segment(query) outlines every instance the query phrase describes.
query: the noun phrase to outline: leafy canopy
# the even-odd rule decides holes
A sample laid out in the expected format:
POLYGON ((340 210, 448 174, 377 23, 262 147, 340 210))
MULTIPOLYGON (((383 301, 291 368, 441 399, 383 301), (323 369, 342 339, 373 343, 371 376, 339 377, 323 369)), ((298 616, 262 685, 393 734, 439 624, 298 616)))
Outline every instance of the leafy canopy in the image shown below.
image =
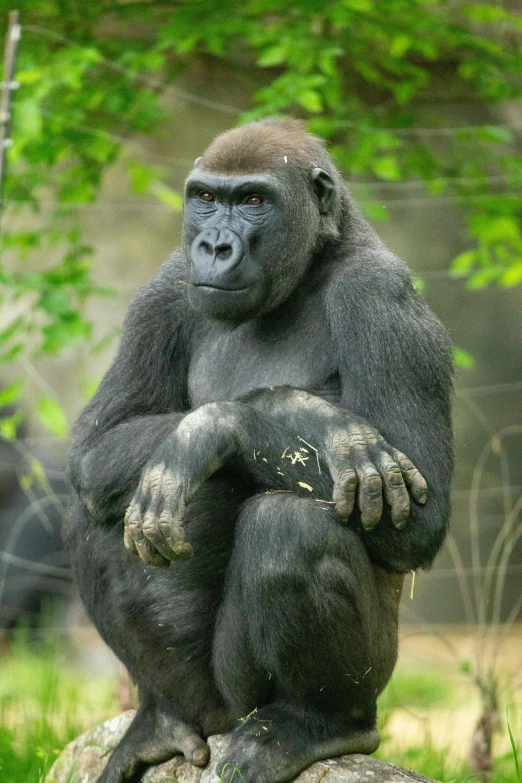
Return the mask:
MULTIPOLYGON (((4 200, 11 211, 29 206, 39 218, 31 230, 8 231, 5 215, 0 268, 0 303, 23 299, 31 305, 0 331, 0 362, 11 362, 30 351, 52 354, 91 338, 91 327, 81 314, 89 296, 111 293, 96 286, 89 271, 93 249, 85 244, 75 213, 75 206, 96 201, 105 172, 117 159, 124 160, 134 192, 153 196, 177 210, 181 199, 162 179, 161 173, 147 164, 129 138, 138 134, 160 134, 165 117, 160 104, 161 93, 186 69, 201 61, 226 60, 236 68, 256 70, 264 86, 252 96, 252 107, 239 120, 289 113, 307 119, 310 129, 328 139, 336 162, 349 179, 401 193, 400 184, 438 196, 453 197, 466 206, 470 248, 453 260, 452 274, 465 277, 473 288, 496 282, 507 287, 522 281, 522 236, 519 222, 522 157, 517 154, 510 129, 490 121, 492 104, 522 98, 522 15, 492 3, 469 0, 180 0, 0 0, 0 17, 18 7, 22 23, 12 137, 4 200), (448 108, 473 103, 482 123, 448 128, 448 108), (30 262, 35 251, 55 260, 36 268, 30 262)), ((63 419, 45 399, 38 404, 46 424, 63 433, 63 419)), ((372 218, 383 217, 386 211, 376 202, 367 209, 372 218)), ((11 403, 20 392, 18 382, 7 391, 11 403)), ((235 116, 234 107, 215 105, 216 109, 235 116)), ((211 106, 214 102, 185 96, 211 106)))

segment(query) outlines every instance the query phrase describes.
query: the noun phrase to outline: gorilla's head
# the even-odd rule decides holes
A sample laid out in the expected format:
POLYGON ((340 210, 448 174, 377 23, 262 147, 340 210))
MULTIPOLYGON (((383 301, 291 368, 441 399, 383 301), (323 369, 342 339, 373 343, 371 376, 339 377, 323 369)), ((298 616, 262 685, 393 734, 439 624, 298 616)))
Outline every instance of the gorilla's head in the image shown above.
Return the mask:
POLYGON ((299 120, 268 119, 235 129, 218 136, 196 163, 186 182, 185 195, 183 245, 189 265, 189 298, 193 307, 211 318, 240 322, 275 308, 289 297, 319 250, 338 238, 344 188, 339 174, 332 163, 321 140, 307 133, 299 120))

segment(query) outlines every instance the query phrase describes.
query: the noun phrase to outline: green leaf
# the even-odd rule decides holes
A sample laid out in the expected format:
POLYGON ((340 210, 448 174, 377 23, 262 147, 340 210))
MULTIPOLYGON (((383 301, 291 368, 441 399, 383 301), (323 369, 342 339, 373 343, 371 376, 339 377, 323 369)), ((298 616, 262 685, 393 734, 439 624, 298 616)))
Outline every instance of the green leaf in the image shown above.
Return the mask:
POLYGON ((508 14, 506 10, 499 6, 485 3, 473 3, 463 9, 463 12, 472 20, 476 22, 486 23, 497 22, 505 19, 508 14))
POLYGON ((453 261, 451 265, 450 274, 454 277, 466 277, 476 264, 477 262, 477 252, 474 250, 468 250, 458 255, 453 261))
POLYGON ((473 356, 463 349, 456 346, 454 346, 453 350, 454 358, 456 366, 462 369, 471 369, 475 367, 475 360, 473 356))
POLYGON ((316 90, 307 89, 299 93, 298 100, 299 104, 312 113, 320 113, 323 109, 323 104, 319 94, 316 90))
POLYGON ((37 408, 39 417, 44 426, 54 434, 59 437, 65 437, 68 430, 66 415, 63 409, 59 403, 51 397, 45 396, 38 399, 37 408))
POLYGON ((508 127, 496 125, 487 125, 480 128, 477 135, 483 141, 490 143, 495 143, 500 142, 509 143, 513 141, 513 133, 508 127))
POLYGON ((41 79, 42 75, 42 71, 34 69, 23 70, 17 71, 16 75, 16 79, 20 85, 28 85, 33 84, 41 79))
POLYGON ((500 278, 500 282, 504 287, 509 287, 517 285, 522 282, 522 261, 517 263, 516 263, 505 271, 500 278))
POLYGON ((23 382, 20 380, 18 380, 6 387, 0 390, 0 408, 10 404, 18 399, 20 394, 23 387, 23 382))
POLYGON ((389 181, 395 181, 401 179, 401 173, 396 156, 384 156, 376 158, 371 162, 371 167, 376 175, 380 178, 389 181))
POLYGON ((92 330, 92 325, 82 319, 78 313, 74 312, 61 313, 57 321, 43 327, 42 331, 44 338, 42 349, 44 353, 58 354, 64 348, 71 347, 90 337, 92 330))
POLYGON ((343 4, 348 8, 355 11, 367 12, 373 9, 373 0, 343 0, 343 4))
POLYGON ((182 210, 183 206, 183 199, 181 195, 163 183, 159 182, 154 182, 150 187, 150 191, 159 201, 178 212, 182 210))
POLYGON ((480 271, 468 278, 467 287, 471 289, 481 289, 487 286, 491 282, 499 278, 502 272, 498 267, 489 267, 480 271))
POLYGON ((395 58, 400 58, 407 52, 411 45, 412 41, 410 37, 402 34, 395 37, 392 42, 389 51, 390 55, 395 58))
POLYGON ((267 48, 258 59, 258 64, 262 67, 273 67, 281 64, 286 60, 288 52, 288 48, 286 44, 281 44, 267 48))
POLYGON ((157 173, 153 168, 134 163, 132 163, 128 166, 128 170, 131 180, 132 191, 138 195, 144 195, 148 193, 154 180, 157 180, 157 173))
POLYGON ((92 379, 87 381, 86 381, 83 387, 82 391, 84 396, 86 400, 90 400, 94 395, 99 385, 100 380, 92 379))
POLYGON ((34 99, 29 99, 20 101, 15 104, 15 127, 18 128, 24 137, 36 137, 41 135, 42 127, 42 117, 39 105, 34 99))
POLYGON ((36 304, 36 306, 42 309, 50 315, 58 315, 70 311, 71 307, 70 299, 69 298, 65 291, 57 287, 53 287, 44 290, 36 304))
POLYGON ((414 286, 419 293, 423 292, 425 288, 425 281, 422 277, 416 276, 412 278, 412 282, 414 286))
POLYGON ((25 417, 21 411, 17 411, 16 413, 10 416, 0 419, 0 435, 4 437, 7 440, 11 441, 16 439, 18 427, 21 425, 25 417))

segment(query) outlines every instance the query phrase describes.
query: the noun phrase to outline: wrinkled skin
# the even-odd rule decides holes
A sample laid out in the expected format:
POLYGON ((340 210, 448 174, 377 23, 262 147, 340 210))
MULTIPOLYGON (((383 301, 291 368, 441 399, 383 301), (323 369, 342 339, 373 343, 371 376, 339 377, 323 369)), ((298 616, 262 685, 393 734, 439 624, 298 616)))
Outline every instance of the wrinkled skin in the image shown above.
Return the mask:
POLYGON ((97 628, 139 684, 140 707, 129 730, 111 756, 99 783, 132 783, 146 767, 181 752, 196 766, 207 763, 209 734, 232 731, 230 750, 220 775, 228 783, 238 767, 246 783, 285 783, 315 760, 342 753, 373 752, 378 745, 376 698, 391 677, 396 658, 398 605, 404 572, 430 565, 444 539, 448 520, 452 454, 450 411, 452 364, 450 339, 412 286, 406 266, 388 251, 359 213, 321 143, 292 121, 267 120, 218 136, 195 165, 186 183, 183 246, 137 296, 126 317, 120 349, 97 392, 76 423, 68 470, 76 498, 66 533, 80 593, 97 628))

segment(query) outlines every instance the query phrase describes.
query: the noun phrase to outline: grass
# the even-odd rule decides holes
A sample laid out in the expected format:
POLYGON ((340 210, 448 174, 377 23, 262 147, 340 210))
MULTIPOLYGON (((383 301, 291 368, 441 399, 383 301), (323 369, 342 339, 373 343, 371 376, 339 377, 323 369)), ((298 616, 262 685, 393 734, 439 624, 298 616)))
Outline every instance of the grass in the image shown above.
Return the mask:
POLYGON ((0 780, 4 783, 40 783, 53 762, 65 745, 92 725, 116 713, 118 709, 113 693, 115 684, 112 677, 88 677, 68 665, 64 651, 56 644, 48 640, 38 643, 20 632, 16 638, 12 652, 0 660, 0 780))
MULTIPOLYGON (((46 773, 56 757, 66 744, 88 728, 118 712, 115 694, 115 677, 86 675, 70 664, 63 644, 46 640, 38 643, 20 631, 15 640, 12 650, 0 659, 0 780, 4 783, 43 783, 46 773)), ((451 677, 435 668, 415 667, 411 665, 398 667, 392 681, 380 699, 380 726, 383 742, 377 754, 379 758, 419 772, 427 777, 447 783, 465 783, 471 779, 465 756, 469 736, 468 729, 456 724, 450 727, 453 733, 460 733, 460 756, 433 738, 432 727, 437 720, 451 720, 456 715, 465 695, 451 677), (422 737, 408 744, 394 726, 403 714, 411 720, 420 720, 423 727, 422 737)), ((520 762, 522 726, 522 711, 510 704, 508 721, 504 721, 502 742, 498 742, 499 754, 496 759, 492 783, 522 783, 520 776, 520 762)))

